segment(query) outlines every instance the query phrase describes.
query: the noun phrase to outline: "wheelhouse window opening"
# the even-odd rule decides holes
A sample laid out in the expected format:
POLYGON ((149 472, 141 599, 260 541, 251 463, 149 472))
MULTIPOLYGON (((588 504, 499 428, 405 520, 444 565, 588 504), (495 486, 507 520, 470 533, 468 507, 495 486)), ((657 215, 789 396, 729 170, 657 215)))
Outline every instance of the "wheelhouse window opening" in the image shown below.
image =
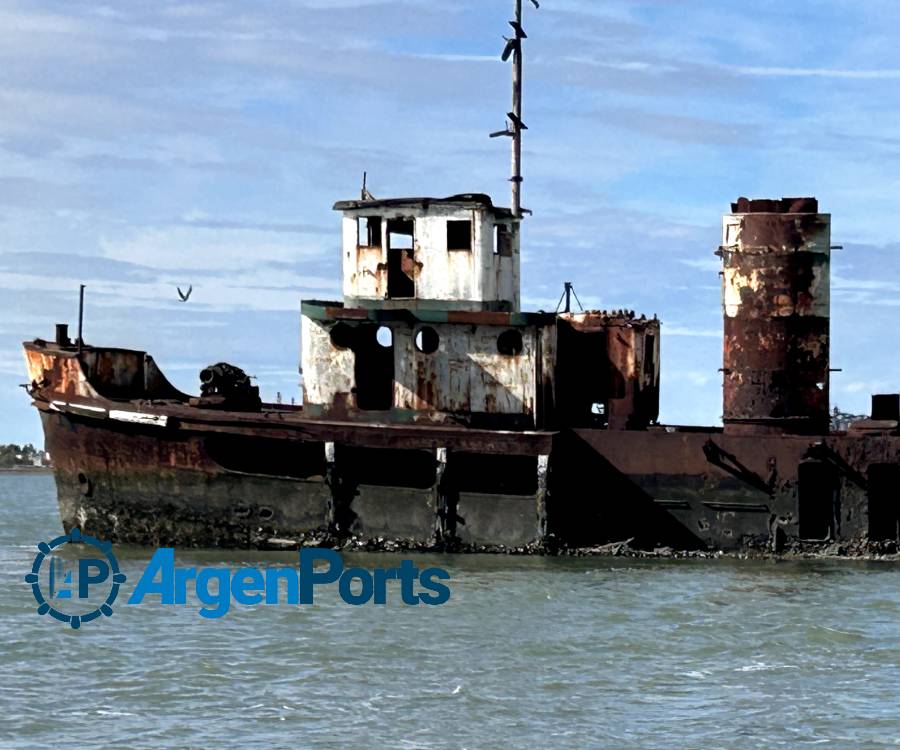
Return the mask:
POLYGON ((381 216, 372 216, 370 217, 361 217, 357 219, 358 231, 358 245, 361 247, 381 247, 381 216))
POLYGON ((387 298, 411 298, 415 296, 415 283, 411 275, 414 267, 414 249, 415 221, 411 219, 391 219, 387 221, 388 247, 388 283, 387 298))
POLYGON ((447 245, 448 251, 470 251, 472 248, 472 222, 469 220, 448 220, 447 225, 447 245))

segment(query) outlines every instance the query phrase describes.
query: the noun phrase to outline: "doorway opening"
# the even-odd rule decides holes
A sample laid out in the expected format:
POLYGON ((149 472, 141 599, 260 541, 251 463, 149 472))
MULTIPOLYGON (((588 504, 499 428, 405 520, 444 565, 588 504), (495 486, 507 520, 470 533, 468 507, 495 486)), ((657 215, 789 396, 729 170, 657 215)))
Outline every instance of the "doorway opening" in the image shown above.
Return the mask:
POLYGON ((874 464, 869 467, 867 474, 868 502, 868 536, 871 541, 898 540, 898 499, 900 499, 900 466, 891 464, 874 464))
POLYGON ((839 486, 837 472, 831 464, 818 461, 808 461, 800 464, 798 468, 798 500, 799 534, 802 539, 815 540, 833 539, 835 532, 835 512, 838 500, 839 486))
POLYGON ((387 326, 364 325, 357 328, 354 344, 355 363, 354 370, 356 401, 357 407, 362 410, 389 410, 393 404, 394 362, 394 349, 392 332, 387 326))

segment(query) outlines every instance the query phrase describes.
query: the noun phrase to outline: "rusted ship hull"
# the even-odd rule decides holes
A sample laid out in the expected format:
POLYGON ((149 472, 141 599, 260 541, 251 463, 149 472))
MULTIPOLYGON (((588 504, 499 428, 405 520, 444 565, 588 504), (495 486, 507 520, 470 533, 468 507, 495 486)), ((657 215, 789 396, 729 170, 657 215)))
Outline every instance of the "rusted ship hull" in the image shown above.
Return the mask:
MULTIPOLYGON (((455 514, 465 514, 467 525, 451 532, 447 509, 447 488, 439 482, 448 465, 452 471, 468 471, 477 453, 456 450, 451 461, 440 461, 450 451, 425 445, 449 441, 428 433, 412 439, 362 431, 340 443, 305 438, 282 429, 277 437, 262 437, 238 426, 212 433, 183 426, 173 429, 149 425, 119 424, 62 411, 41 410, 48 448, 54 456, 60 512, 64 526, 88 529, 103 538, 134 544, 223 547, 280 547, 304 543, 337 543, 351 537, 413 547, 522 546, 538 538, 538 456, 494 454, 493 470, 517 477, 490 493, 478 491, 463 480, 453 502, 455 514), (518 469, 533 469, 533 481, 521 481, 518 469), (408 447, 370 447, 373 443, 408 447)), ((470 435, 463 446, 472 451, 498 443, 488 436, 482 445, 470 435)))
POLYGON ((813 436, 724 434, 722 430, 658 427, 637 431, 579 428, 550 431, 502 431, 442 426, 345 423, 307 418, 300 410, 271 405, 252 413, 199 408, 177 398, 146 355, 112 350, 68 351, 42 343, 26 345, 34 399, 54 462, 62 523, 117 542, 150 545, 268 548, 313 544, 337 544, 353 538, 376 548, 393 547, 536 551, 596 547, 628 539, 634 548, 791 550, 840 543, 846 545, 889 544, 897 540, 900 438, 887 434, 813 436), (94 387, 98 377, 126 392, 123 383, 135 377, 128 363, 141 362, 143 399, 109 399, 94 387), (117 367, 103 369, 104 351, 117 367))
POLYGON ((308 418, 301 409, 267 404, 252 412, 193 406, 168 383, 145 353, 122 350, 83 349, 36 342, 25 345, 33 400, 41 416, 47 447, 54 459, 61 517, 66 528, 76 526, 111 540, 138 544, 249 547, 338 542, 352 537, 424 547, 439 544, 449 547, 514 546, 535 542, 546 494, 547 460, 554 436, 548 432, 515 432, 435 425, 358 424, 308 418))
POLYGON ((896 548, 900 502, 900 438, 895 436, 834 434, 826 437, 779 435, 732 435, 713 430, 663 428, 659 430, 614 433, 602 430, 578 429, 557 438, 555 449, 553 495, 567 499, 556 510, 564 516, 555 520, 555 526, 570 544, 580 545, 597 543, 578 534, 579 529, 606 541, 634 538, 639 546, 666 545, 677 549, 803 551, 831 548, 892 551, 896 548), (576 482, 594 488, 578 500, 576 482))
POLYGON ((278 530, 293 537, 321 525, 326 517, 329 494, 323 477, 304 479, 226 472, 204 452, 202 438, 161 433, 159 428, 112 424, 100 425, 70 413, 41 411, 47 446, 55 460, 55 473, 61 519, 65 528, 91 529, 99 538, 144 545, 249 547, 263 546, 278 530))

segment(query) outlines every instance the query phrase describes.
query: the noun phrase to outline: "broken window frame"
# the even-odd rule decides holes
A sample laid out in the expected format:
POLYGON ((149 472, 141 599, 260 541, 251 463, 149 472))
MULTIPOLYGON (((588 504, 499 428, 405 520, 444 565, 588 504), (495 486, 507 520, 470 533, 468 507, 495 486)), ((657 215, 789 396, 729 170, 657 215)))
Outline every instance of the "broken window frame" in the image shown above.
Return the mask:
POLYGON ((416 284, 414 278, 403 272, 403 253, 407 254, 411 262, 415 263, 415 255, 416 219, 399 216, 387 219, 385 230, 388 273, 386 299, 413 299, 416 295, 416 284), (398 247, 394 246, 395 238, 409 238, 409 247, 402 245, 398 247), (399 225, 409 225, 409 231, 391 231, 399 225))
POLYGON ((380 216, 362 216, 357 218, 357 243, 359 247, 381 248, 382 244, 382 217, 380 216), (365 222, 365 235, 366 243, 361 242, 363 235, 362 231, 363 227, 362 222, 365 222))

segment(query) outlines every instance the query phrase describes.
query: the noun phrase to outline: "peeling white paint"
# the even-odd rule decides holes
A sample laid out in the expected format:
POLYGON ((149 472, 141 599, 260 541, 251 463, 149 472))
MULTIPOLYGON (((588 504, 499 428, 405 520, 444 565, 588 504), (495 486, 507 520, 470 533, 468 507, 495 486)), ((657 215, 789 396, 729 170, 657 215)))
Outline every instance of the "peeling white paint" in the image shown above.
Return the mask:
POLYGON ((164 427, 168 425, 169 417, 165 415, 151 414, 117 410, 110 410, 109 414, 109 418, 119 421, 134 423, 160 426, 164 427))

